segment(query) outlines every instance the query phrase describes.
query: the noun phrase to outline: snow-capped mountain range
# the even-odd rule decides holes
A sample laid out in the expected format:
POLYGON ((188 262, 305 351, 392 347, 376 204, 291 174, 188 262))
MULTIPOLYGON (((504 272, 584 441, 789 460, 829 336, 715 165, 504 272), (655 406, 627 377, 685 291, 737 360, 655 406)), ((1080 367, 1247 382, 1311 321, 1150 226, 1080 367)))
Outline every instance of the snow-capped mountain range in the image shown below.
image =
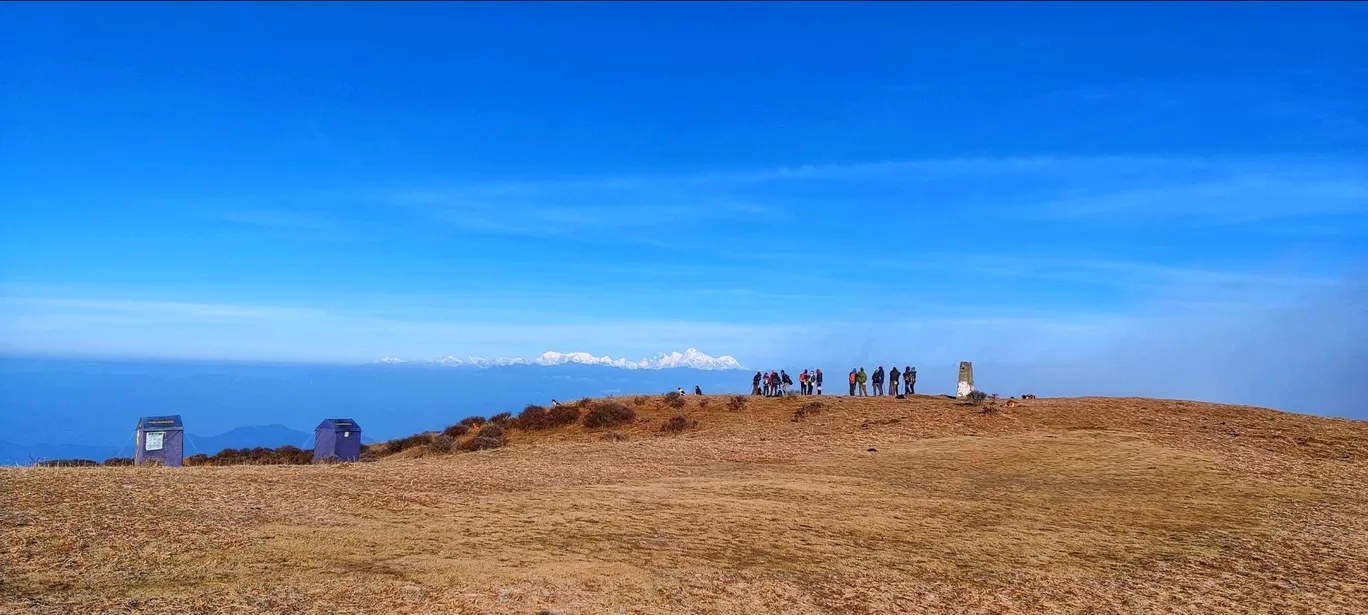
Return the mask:
POLYGON ((507 357, 492 359, 471 356, 467 357, 446 356, 435 359, 410 362, 396 357, 383 357, 376 362, 384 364, 406 364, 410 363, 458 367, 473 367, 482 368, 512 365, 538 365, 547 366, 571 363, 607 366, 625 369, 646 369, 653 370, 677 368, 687 368, 703 370, 733 370, 746 369, 734 358, 727 355, 713 357, 690 347, 682 353, 678 352, 663 353, 638 361, 631 361, 624 358, 615 359, 609 356, 596 357, 587 352, 575 352, 565 353, 549 351, 533 359, 517 357, 507 357))

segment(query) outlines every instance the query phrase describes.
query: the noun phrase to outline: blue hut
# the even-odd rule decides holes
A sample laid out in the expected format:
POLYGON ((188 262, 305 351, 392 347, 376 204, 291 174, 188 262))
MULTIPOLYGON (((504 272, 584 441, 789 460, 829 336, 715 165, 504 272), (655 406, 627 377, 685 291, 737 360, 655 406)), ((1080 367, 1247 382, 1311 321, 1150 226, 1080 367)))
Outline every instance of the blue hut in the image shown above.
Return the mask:
POLYGON ((155 459, 165 466, 183 466, 183 427, 180 415, 167 416, 143 417, 139 419, 136 434, 137 447, 135 453, 135 465, 141 465, 155 459))
POLYGON ((355 462, 359 459, 361 444, 361 428, 356 422, 350 419, 339 419, 324 419, 315 430, 315 444, 313 452, 313 460, 318 461, 334 456, 343 461, 355 462))

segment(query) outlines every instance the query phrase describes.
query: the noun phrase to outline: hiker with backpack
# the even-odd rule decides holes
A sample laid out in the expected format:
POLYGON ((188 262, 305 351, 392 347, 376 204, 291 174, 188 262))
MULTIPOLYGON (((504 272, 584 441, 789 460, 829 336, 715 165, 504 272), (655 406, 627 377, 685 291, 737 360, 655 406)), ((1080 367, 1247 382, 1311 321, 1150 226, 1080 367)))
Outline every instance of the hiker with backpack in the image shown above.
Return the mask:
POLYGON ((900 382, 900 373, 895 365, 889 372, 889 381, 888 396, 898 396, 898 390, 900 382))
POLYGON ((905 384, 905 395, 914 395, 914 387, 916 379, 916 373, 915 368, 907 365, 903 373, 905 384))
POLYGON ((761 395, 761 383, 762 377, 761 372, 757 371, 753 377, 752 382, 752 395, 761 395))
POLYGON ((805 370, 800 373, 799 380, 800 391, 800 395, 805 396, 808 394, 808 372, 809 371, 805 370))
POLYGON ((789 375, 784 370, 780 370, 780 396, 787 396, 789 388, 793 383, 789 375))
POLYGON ((856 396, 857 374, 857 370, 853 367, 849 375, 849 396, 856 396))
POLYGON ((866 386, 868 379, 865 369, 861 367, 856 376, 856 381, 858 385, 859 392, 859 396, 868 396, 868 392, 866 386))
POLYGON ((823 377, 822 372, 820 368, 817 368, 815 374, 815 385, 816 395, 822 395, 822 383, 823 377))
POLYGON ((874 396, 881 396, 883 393, 884 371, 881 365, 874 371, 872 380, 873 382, 874 396))
POLYGON ((771 396, 778 396, 781 383, 781 379, 779 372, 771 371, 771 396))

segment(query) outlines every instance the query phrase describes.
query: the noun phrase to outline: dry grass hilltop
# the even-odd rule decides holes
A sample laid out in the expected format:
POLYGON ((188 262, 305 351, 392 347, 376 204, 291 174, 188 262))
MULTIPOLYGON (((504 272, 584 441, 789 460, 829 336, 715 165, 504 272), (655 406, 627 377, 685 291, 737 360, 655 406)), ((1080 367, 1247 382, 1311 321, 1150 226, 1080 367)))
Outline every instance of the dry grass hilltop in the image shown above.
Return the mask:
POLYGON ((1368 613, 1368 422, 1306 416, 1248 407, 1130 398, 1038 399, 987 412, 944 397, 856 398, 749 399, 740 410, 726 397, 688 397, 680 410, 655 396, 612 400, 635 410, 636 418, 621 426, 591 429, 579 422, 537 430, 507 429, 503 447, 476 451, 461 441, 411 448, 370 463, 300 466, 0 468, 0 613, 298 613, 719 614, 766 613, 1368 613))

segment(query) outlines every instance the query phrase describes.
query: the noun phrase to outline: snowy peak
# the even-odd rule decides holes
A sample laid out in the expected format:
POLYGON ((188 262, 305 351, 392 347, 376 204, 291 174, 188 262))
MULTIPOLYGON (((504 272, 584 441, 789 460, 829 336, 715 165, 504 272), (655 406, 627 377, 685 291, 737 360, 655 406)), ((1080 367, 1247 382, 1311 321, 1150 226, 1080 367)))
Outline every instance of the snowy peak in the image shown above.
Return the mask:
POLYGON ((731 356, 725 355, 714 358, 693 348, 688 348, 684 353, 674 352, 667 354, 660 354, 650 360, 655 369, 660 369, 682 367, 711 370, 718 369, 742 369, 741 364, 731 356))
MULTIPOLYGON (((470 367, 483 368, 508 365, 535 365, 548 366, 572 363, 578 364, 606 366, 624 369, 646 369, 653 370, 679 368, 706 370, 723 370, 744 369, 736 359, 727 355, 713 357, 690 347, 684 352, 662 353, 650 358, 636 361, 608 356, 595 356, 586 352, 563 352, 548 351, 531 360, 515 357, 505 357, 492 360, 473 356, 462 357, 446 356, 417 363, 450 367, 470 367)), ((408 362, 395 357, 384 357, 376 362, 384 364, 400 364, 408 362)))

